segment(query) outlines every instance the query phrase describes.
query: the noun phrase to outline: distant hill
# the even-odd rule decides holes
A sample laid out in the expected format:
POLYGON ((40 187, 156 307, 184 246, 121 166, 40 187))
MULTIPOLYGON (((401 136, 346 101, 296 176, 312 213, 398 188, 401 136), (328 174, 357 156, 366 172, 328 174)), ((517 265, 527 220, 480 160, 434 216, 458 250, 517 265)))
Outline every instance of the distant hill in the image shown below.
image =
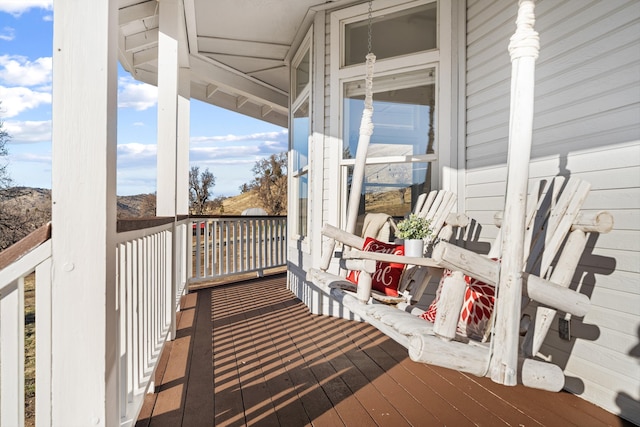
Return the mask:
MULTIPOLYGON (((46 222, 50 220, 51 216, 51 190, 41 188, 19 187, 13 187, 9 189, 1 191, 2 199, 8 206, 20 207, 22 211, 30 216, 37 216, 46 222)), ((221 213, 219 209, 210 211, 211 214, 240 215, 245 209, 255 207, 262 207, 260 202, 256 194, 252 192, 248 192, 237 196, 225 198, 222 203, 223 208, 221 213)), ((118 218, 132 218, 139 217, 147 198, 153 195, 145 194, 136 194, 138 195, 118 196, 117 200, 118 218)))
POLYGON ((261 202, 255 192, 251 191, 236 196, 227 198, 223 200, 223 215, 239 215, 246 209, 251 208, 260 207, 264 208, 261 202))

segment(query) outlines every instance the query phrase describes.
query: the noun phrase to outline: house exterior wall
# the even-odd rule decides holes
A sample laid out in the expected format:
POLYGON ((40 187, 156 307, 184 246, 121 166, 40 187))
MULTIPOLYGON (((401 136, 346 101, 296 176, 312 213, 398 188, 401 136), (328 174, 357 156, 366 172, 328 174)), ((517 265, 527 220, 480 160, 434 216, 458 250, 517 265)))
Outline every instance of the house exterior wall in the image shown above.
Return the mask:
MULTIPOLYGON (((640 2, 617 0, 586 3, 580 0, 559 1, 539 0, 536 5, 536 30, 540 35, 540 54, 536 66, 535 109, 530 174, 530 181, 561 175, 580 177, 593 185, 583 209, 592 212, 607 210, 614 216, 615 224, 611 233, 591 237, 572 286, 591 297, 591 308, 584 318, 571 320, 571 341, 560 340, 556 321, 541 351, 566 370, 566 389, 636 423, 640 423, 640 342, 640 48, 640 2)), ((481 223, 480 242, 492 242, 498 230, 492 225, 494 212, 503 209, 506 171, 510 81, 510 62, 506 47, 514 26, 516 8, 511 0, 493 2, 469 1, 467 5, 466 135, 464 208, 469 216, 481 223)))
MULTIPOLYGON (((566 389, 627 419, 640 424, 640 260, 640 49, 640 3, 633 0, 581 1, 537 0, 535 29, 540 33, 540 53, 536 67, 534 129, 530 168, 530 182, 559 175, 579 177, 591 183, 592 188, 583 208, 589 212, 608 210, 616 220, 611 233, 591 237, 572 286, 591 297, 591 307, 584 319, 571 319, 571 341, 560 340, 555 322, 540 353, 565 369, 566 389)), ((459 207, 478 224, 476 250, 487 251, 498 231, 493 222, 494 213, 504 209, 511 68, 507 46, 515 28, 517 2, 510 0, 468 0, 460 16, 466 15, 466 31, 458 37, 463 39, 458 105, 452 105, 450 114, 458 119, 459 139, 452 138, 452 152, 457 152, 459 207)), ((309 201, 313 219, 309 252, 290 246, 290 289, 316 313, 350 318, 351 315, 304 279, 306 269, 319 266, 322 223, 338 224, 339 188, 339 140, 332 125, 339 112, 331 110, 331 51, 338 46, 331 46, 330 12, 323 12, 321 20, 315 20, 316 42, 324 40, 323 48, 315 51, 316 70, 324 69, 321 84, 315 85, 314 108, 323 111, 323 123, 314 123, 313 159, 323 167, 311 169, 310 180, 320 180, 322 195, 314 194, 309 201)))

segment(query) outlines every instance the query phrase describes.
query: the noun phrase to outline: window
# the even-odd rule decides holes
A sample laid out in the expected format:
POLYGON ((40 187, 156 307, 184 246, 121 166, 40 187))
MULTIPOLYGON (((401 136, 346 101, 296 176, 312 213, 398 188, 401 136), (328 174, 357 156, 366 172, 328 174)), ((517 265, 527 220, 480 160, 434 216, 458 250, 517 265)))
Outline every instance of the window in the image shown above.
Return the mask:
POLYGON ((303 103, 294 111, 292 127, 293 155, 293 163, 294 177, 297 182, 297 197, 298 201, 297 206, 297 235, 303 237, 307 235, 308 205, 308 159, 309 137, 310 124, 309 115, 309 103, 308 98, 305 98, 303 103))
MULTIPOLYGON (((371 30, 372 40, 375 44, 374 52, 378 60, 435 49, 437 45, 437 27, 436 16, 437 10, 436 3, 432 2, 416 7, 389 13, 378 13, 372 20, 371 30)), ((342 64, 346 66, 364 63, 364 59, 368 52, 368 19, 347 23, 344 28, 344 58, 342 64)))
MULTIPOLYGON (((439 66, 437 6, 436 1, 418 0, 400 5, 392 1, 379 0, 371 14, 372 50, 376 57, 373 87, 373 115, 374 131, 369 143, 359 213, 382 212, 397 216, 403 216, 410 212, 419 195, 437 187, 439 154, 438 139, 438 74, 439 66)), ((364 104, 364 61, 368 48, 368 5, 359 5, 332 15, 332 42, 340 45, 338 68, 332 70, 332 85, 337 85, 339 104, 332 109, 339 108, 338 132, 342 140, 341 161, 341 181, 344 207, 348 200, 360 131, 360 125, 364 104)))
POLYGON ((309 145, 311 129, 310 111, 311 81, 311 56, 310 33, 303 43, 292 63, 291 82, 292 103, 291 107, 292 115, 290 129, 290 139, 292 162, 292 179, 293 207, 293 216, 295 223, 294 229, 298 239, 303 239, 308 235, 309 160, 309 145))

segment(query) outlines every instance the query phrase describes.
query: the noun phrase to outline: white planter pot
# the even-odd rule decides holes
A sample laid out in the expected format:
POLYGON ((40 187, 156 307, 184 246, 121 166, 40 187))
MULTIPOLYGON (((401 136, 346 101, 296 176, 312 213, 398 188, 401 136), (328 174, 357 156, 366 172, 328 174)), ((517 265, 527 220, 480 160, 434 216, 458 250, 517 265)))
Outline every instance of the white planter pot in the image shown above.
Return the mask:
POLYGON ((404 239, 404 250, 405 256, 412 257, 423 257, 424 251, 424 240, 420 239, 404 239))

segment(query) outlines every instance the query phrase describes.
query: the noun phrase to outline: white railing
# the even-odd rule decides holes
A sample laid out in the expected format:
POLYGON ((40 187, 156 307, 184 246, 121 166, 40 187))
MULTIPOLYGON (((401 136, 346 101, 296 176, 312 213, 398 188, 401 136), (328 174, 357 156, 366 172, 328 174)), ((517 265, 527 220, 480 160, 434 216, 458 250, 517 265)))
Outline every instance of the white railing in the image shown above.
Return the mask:
MULTIPOLYGON (((35 273, 35 305, 39 308, 38 319, 50 319, 51 295, 50 277, 51 265, 51 240, 46 240, 9 265, 0 270, 0 426, 24 426, 25 420, 25 278, 35 273)), ((35 388, 45 396, 50 392, 51 376, 51 335, 50 322, 36 322, 36 363, 35 388)), ((41 399, 35 401, 35 414, 39 419, 50 420, 50 399, 41 399)))
POLYGON ((191 241, 193 261, 190 265, 189 283, 205 282, 217 278, 252 272, 256 272, 259 276, 267 269, 286 265, 286 242, 287 228, 286 217, 275 217, 271 216, 257 217, 225 217, 191 218, 192 241, 191 241))
POLYGON ((172 337, 175 327, 175 315, 180 297, 185 289, 184 270, 176 271, 171 267, 176 264, 179 269, 181 264, 173 261, 184 259, 186 221, 173 227, 173 223, 118 234, 117 251, 118 308, 120 327, 120 345, 119 354, 121 426, 131 426, 138 416, 146 393, 152 385, 155 371, 165 342, 172 337))

